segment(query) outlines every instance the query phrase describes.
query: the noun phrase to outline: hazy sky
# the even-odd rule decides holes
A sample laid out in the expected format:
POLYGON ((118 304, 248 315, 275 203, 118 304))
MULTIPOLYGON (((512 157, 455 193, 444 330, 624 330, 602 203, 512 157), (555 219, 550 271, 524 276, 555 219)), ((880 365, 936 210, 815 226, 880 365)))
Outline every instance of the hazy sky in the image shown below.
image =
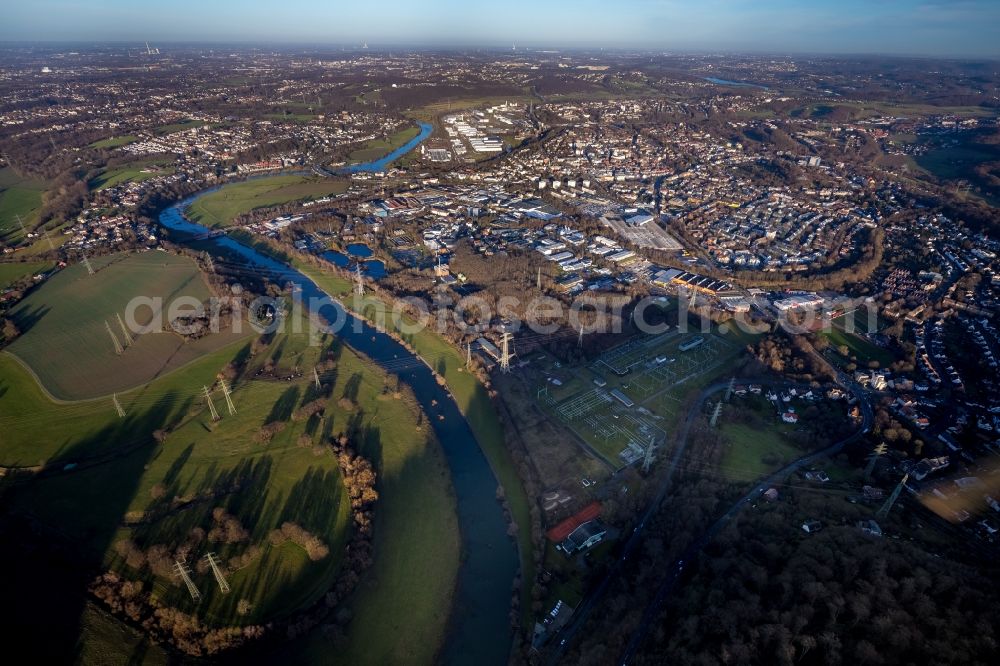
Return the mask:
POLYGON ((85 3, 62 0, 14 0, 0 10, 0 40, 152 41, 302 42, 337 45, 367 41, 371 46, 401 44, 498 46, 516 42, 525 46, 628 46, 676 50, 704 50, 1000 56, 1000 0, 572 0, 443 0, 432 2, 393 0, 165 0, 93 0, 85 3))

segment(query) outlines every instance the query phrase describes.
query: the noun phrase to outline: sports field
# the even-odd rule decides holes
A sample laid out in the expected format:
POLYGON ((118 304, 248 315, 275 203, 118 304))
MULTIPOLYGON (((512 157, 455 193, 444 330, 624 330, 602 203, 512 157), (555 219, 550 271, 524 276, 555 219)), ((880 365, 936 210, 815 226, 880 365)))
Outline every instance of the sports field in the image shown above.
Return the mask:
POLYGON ((20 216, 23 226, 29 230, 36 225, 41 208, 45 185, 42 181, 21 177, 10 168, 0 168, 0 240, 9 241, 21 238, 23 234, 17 218, 20 216))
MULTIPOLYGON (((189 342, 171 330, 166 332, 130 333, 134 343, 129 346, 117 317, 126 318, 126 308, 131 299, 141 297, 162 299, 162 307, 167 307, 179 296, 190 296, 202 303, 212 295, 193 260, 163 252, 146 252, 131 255, 119 254, 90 259, 96 274, 90 275, 82 264, 73 265, 59 272, 17 305, 11 312, 11 317, 22 333, 7 349, 29 367, 47 391, 57 398, 71 400, 103 396, 142 384, 179 367, 204 354, 218 349, 249 333, 248 326, 241 335, 228 330, 209 334, 189 342), (112 335, 125 350, 117 354, 112 335)), ((135 312, 137 323, 145 325, 154 318, 150 307, 142 307, 135 312)))
POLYGON ((347 190, 348 182, 344 180, 298 175, 279 175, 229 184, 214 192, 202 196, 188 208, 186 214, 193 221, 210 227, 222 227, 230 225, 237 216, 255 209, 293 202, 320 198, 329 195, 341 194, 347 190))
POLYGON ((137 137, 133 135, 124 135, 112 137, 91 143, 90 147, 98 149, 111 149, 121 147, 137 141, 137 137))
POLYGON ((824 331, 824 335, 828 338, 834 349, 838 351, 842 347, 846 347, 848 352, 848 358, 854 358, 859 363, 866 366, 870 361, 877 361, 881 367, 888 367, 895 359, 891 352, 876 345, 864 338, 854 333, 848 333, 838 326, 835 325, 828 330, 824 331))
POLYGON ((171 174, 174 170, 171 160, 163 158, 155 159, 139 160, 104 170, 88 184, 91 189, 101 190, 127 182, 140 182, 158 176, 171 174))

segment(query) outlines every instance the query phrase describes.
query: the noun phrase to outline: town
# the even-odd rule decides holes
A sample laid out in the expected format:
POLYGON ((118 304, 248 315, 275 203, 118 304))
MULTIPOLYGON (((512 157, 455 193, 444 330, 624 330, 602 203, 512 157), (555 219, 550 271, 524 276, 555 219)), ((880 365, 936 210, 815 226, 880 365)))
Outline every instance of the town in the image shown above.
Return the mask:
MULTIPOLYGON (((15 598, 41 579, 39 596, 67 593, 66 620, 45 649, 59 663, 81 644, 91 664, 115 630, 114 662, 148 650, 149 664, 184 658, 396 663, 653 663, 710 660, 773 663, 988 661, 995 636, 995 558, 1000 542, 1000 331, 1000 238, 997 181, 1000 79, 979 61, 666 54, 605 50, 343 48, 277 49, 149 43, 142 46, 0 46, 0 431, 0 534, 18 546, 4 561, 29 573, 9 591, 15 598), (902 626, 963 645, 961 656, 934 645, 923 655, 889 635, 902 626), (802 618, 780 646, 738 627, 798 613, 802 618)), ((38 601, 15 627, 41 642, 38 601)))

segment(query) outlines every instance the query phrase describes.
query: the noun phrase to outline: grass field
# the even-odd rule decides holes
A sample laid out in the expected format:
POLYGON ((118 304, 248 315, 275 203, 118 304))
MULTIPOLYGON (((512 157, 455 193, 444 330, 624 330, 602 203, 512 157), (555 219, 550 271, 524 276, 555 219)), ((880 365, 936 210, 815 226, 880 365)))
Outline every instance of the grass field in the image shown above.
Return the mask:
MULTIPOLYGON (((130 436, 145 444, 105 464, 80 468, 31 482, 5 499, 4 511, 27 511, 71 540, 81 556, 103 558, 106 564, 131 576, 139 575, 112 553, 113 544, 126 536, 145 544, 182 542, 193 527, 210 528, 212 507, 224 506, 250 531, 249 543, 211 545, 224 561, 251 543, 263 544, 263 554, 250 565, 230 574, 231 595, 218 594, 210 573, 196 571, 193 577, 204 597, 196 612, 206 624, 242 623, 283 614, 316 601, 334 581, 347 529, 347 509, 335 459, 311 446, 330 435, 348 431, 359 450, 377 465, 380 498, 376 508, 375 561, 349 605, 353 619, 347 627, 347 642, 333 650, 317 632, 305 642, 283 647, 342 663, 430 663, 444 638, 459 561, 459 541, 453 494, 444 457, 411 397, 385 390, 394 382, 369 362, 327 337, 317 346, 308 346, 305 333, 275 336, 269 345, 248 361, 247 370, 234 382, 233 399, 239 414, 230 417, 217 390, 214 398, 224 417, 214 424, 196 387, 211 383, 220 366, 247 349, 243 342, 203 358, 121 399, 130 415, 123 421, 98 401, 55 405, 30 388, 31 378, 5 355, 0 355, 0 377, 13 378, 17 390, 0 390, 0 426, 7 435, 0 446, 0 455, 31 448, 39 443, 38 423, 44 419, 48 431, 71 439, 68 458, 75 460, 96 447, 120 448, 130 436), (322 356, 336 360, 336 368, 322 375, 329 387, 325 416, 291 422, 265 446, 253 437, 263 422, 285 419, 290 411, 320 395, 309 375, 290 382, 256 378, 256 370, 270 360, 277 368, 314 365, 322 356), (263 537, 284 520, 293 520, 324 539, 331 549, 328 558, 312 563, 296 545, 269 546, 263 537), (173 423, 171 434, 163 445, 151 445, 150 429, 173 423), (146 512, 148 523, 123 528, 123 516, 146 512), (241 598, 252 602, 249 615, 236 618, 234 607, 241 598), (180 510, 157 514, 156 507, 177 506, 177 496, 190 500, 180 510), (353 406, 340 403, 343 396, 353 396, 353 406)), ((99 615, 94 622, 84 621, 84 651, 100 663, 124 662, 136 648, 137 638, 99 615)), ((193 610, 184 588, 144 574, 155 593, 189 612, 193 610)))
POLYGON ((435 122, 439 116, 445 113, 491 106, 508 102, 521 102, 526 103, 538 100, 531 95, 527 94, 511 94, 513 95, 468 97, 449 99, 437 102, 433 102, 407 112, 407 116, 427 122, 435 122))
POLYGON ((23 234, 17 219, 19 215, 24 226, 30 230, 38 221, 38 215, 42 207, 42 200, 45 189, 44 182, 19 176, 10 167, 0 168, 0 240, 9 241, 21 238, 23 234))
MULTIPOLYGON (((7 348, 31 369, 45 388, 57 398, 70 400, 103 396, 145 383, 246 335, 223 330, 189 342, 172 331, 131 334, 135 342, 118 355, 105 323, 124 347, 125 339, 116 315, 126 318, 126 306, 135 297, 160 298, 163 313, 179 296, 190 296, 203 303, 211 294, 195 263, 190 259, 162 252, 147 252, 132 255, 118 254, 89 260, 97 273, 90 276, 83 265, 78 264, 61 271, 19 303, 11 312, 11 317, 23 334, 7 348)), ((145 325, 154 318, 150 307, 141 307, 134 313, 137 323, 145 325)))
MULTIPOLYGON (((430 329, 426 328, 414 334, 401 335, 445 380, 459 407, 467 419, 478 442, 503 488, 512 513, 518 526, 518 539, 522 578, 526 583, 522 589, 522 609, 530 609, 530 582, 534 580, 535 568, 531 552, 531 535, 530 502, 504 440, 503 427, 485 389, 475 376, 465 371, 465 359, 460 351, 430 329)), ((331 272, 324 271, 298 261, 296 267, 316 282, 318 286, 334 297, 350 294, 352 285, 350 281, 331 272)), ((392 322, 387 320, 386 324, 391 330, 392 322)))
POLYGON ((302 200, 314 199, 344 193, 348 186, 347 181, 298 175, 278 175, 270 177, 229 184, 216 191, 201 197, 188 208, 186 214, 193 221, 207 226, 221 227, 230 225, 237 216, 257 208, 267 207, 302 200))
POLYGON ((265 118, 289 122, 308 123, 316 121, 316 115, 309 113, 272 113, 264 115, 265 118))
POLYGON ((50 262, 0 262, 0 289, 4 288, 16 281, 35 274, 49 270, 54 264, 50 262))
POLYGON ((167 159, 150 159, 131 162, 109 170, 105 170, 88 184, 91 189, 101 190, 127 182, 140 182, 158 176, 173 173, 172 161, 167 159))
POLYGON ((131 135, 124 135, 109 138, 91 143, 90 147, 98 149, 111 149, 121 147, 137 141, 138 137, 131 135))
POLYGON ((773 427, 761 430, 744 424, 725 422, 720 425, 720 431, 728 441, 727 449, 723 459, 724 474, 733 481, 751 482, 803 455, 803 451, 792 444, 783 436, 784 424, 776 423, 773 427))
POLYGON ((860 365, 867 366, 870 361, 877 361, 881 367, 887 367, 894 361, 894 357, 889 351, 874 344, 856 334, 846 332, 837 326, 832 327, 823 333, 835 349, 845 345, 848 349, 849 356, 855 357, 860 365))
POLYGON ((348 162, 354 163, 359 162, 365 162, 378 159, 399 148, 418 135, 421 130, 417 127, 408 127, 394 133, 386 139, 374 139, 367 142, 363 147, 353 151, 348 156, 348 162))
POLYGON ((104 666, 112 664, 130 664, 134 666, 166 666, 171 662, 167 652, 135 629, 117 620, 112 616, 93 605, 88 604, 84 611, 80 624, 80 638, 77 662, 80 666, 104 666))
POLYGON ((177 132, 191 129, 207 125, 207 122, 198 120, 189 119, 180 122, 159 126, 153 129, 154 134, 162 136, 177 132))

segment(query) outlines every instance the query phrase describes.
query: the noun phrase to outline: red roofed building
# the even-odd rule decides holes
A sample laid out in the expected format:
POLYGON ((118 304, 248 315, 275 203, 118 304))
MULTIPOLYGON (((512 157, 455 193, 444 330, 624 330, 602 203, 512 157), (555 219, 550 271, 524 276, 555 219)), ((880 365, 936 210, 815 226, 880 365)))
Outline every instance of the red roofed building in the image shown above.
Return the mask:
POLYGON ((572 516, 564 520, 552 528, 547 533, 547 537, 555 543, 561 543, 575 530, 582 524, 598 517, 601 511, 601 504, 595 501, 588 505, 572 516))

